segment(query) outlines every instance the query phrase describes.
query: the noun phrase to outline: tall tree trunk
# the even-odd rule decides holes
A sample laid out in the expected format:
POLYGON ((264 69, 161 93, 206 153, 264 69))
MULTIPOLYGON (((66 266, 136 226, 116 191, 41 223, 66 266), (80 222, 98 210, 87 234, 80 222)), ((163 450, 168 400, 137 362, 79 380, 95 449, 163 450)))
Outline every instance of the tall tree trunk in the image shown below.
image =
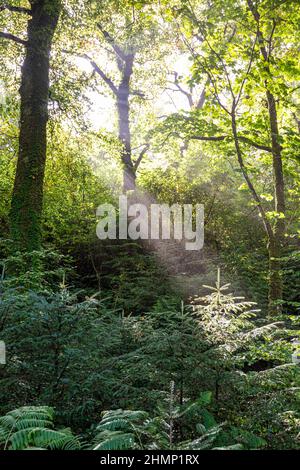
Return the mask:
MULTIPOLYGON (((249 176, 246 168, 244 164, 242 152, 239 142, 239 138, 237 128, 235 112, 235 108, 233 107, 231 116, 232 124, 232 131, 237 155, 239 164, 250 191, 256 203, 262 219, 267 237, 268 241, 269 271, 269 294, 268 298, 269 302, 269 314, 273 314, 280 313, 281 309, 280 301, 282 300, 282 280, 280 270, 281 238, 278 234, 278 230, 279 222, 283 219, 278 219, 277 225, 273 229, 263 207, 261 200, 254 187, 249 176)), ((283 233, 282 238, 284 234, 284 224, 283 226, 283 233)), ((282 226, 279 227, 282 231, 282 226)))
POLYGON ((132 157, 130 123, 130 107, 129 103, 130 89, 130 81, 133 71, 134 54, 129 54, 125 56, 121 83, 118 88, 117 95, 117 105, 119 129, 119 137, 122 147, 121 157, 123 165, 123 191, 125 192, 129 190, 135 190, 136 185, 135 183, 136 177, 134 165, 132 159, 132 157))
POLYGON ((46 131, 48 116, 49 78, 49 64, 52 41, 61 9, 61 0, 31 0, 32 16, 28 23, 28 40, 25 60, 22 69, 22 78, 20 91, 21 103, 19 146, 17 167, 11 204, 10 219, 11 236, 18 246, 22 249, 30 251, 40 248, 41 238, 41 222, 43 199, 43 187, 47 145, 46 131))
MULTIPOLYGON (((123 167, 123 192, 136 189, 136 171, 145 153, 150 145, 145 145, 136 162, 133 162, 132 155, 130 121, 130 104, 129 99, 131 94, 130 83, 133 72, 135 53, 117 43, 113 37, 98 22, 97 26, 110 46, 114 50, 116 61, 121 77, 120 83, 116 84, 89 56, 84 55, 90 62, 95 71, 109 87, 113 93, 116 99, 116 105, 118 116, 118 127, 119 129, 118 136, 122 147, 121 152, 121 160, 123 167)), ((141 93, 135 92, 134 94, 142 96, 141 93)))
POLYGON ((272 315, 276 314, 280 314, 282 310, 282 305, 281 303, 283 295, 283 285, 281 271, 281 263, 280 258, 282 251, 281 244, 275 235, 274 240, 270 240, 268 245, 269 259, 269 313, 272 315))
POLYGON ((273 174, 274 182, 275 210, 277 215, 274 228, 274 240, 269 243, 269 253, 270 261, 269 268, 270 272, 269 293, 269 307, 270 313, 280 313, 282 304, 278 303, 283 299, 283 283, 281 271, 281 264, 280 259, 282 255, 282 249, 284 241, 285 229, 285 205, 284 182, 282 163, 282 151, 280 141, 276 104, 275 98, 271 92, 267 90, 267 96, 272 145, 273 174))
MULTIPOLYGON (((273 240, 269 240, 269 313, 280 313, 282 308, 281 303, 283 296, 283 284, 280 259, 282 255, 282 249, 284 241, 285 229, 285 203, 284 180, 282 161, 282 148, 280 144, 280 138, 278 122, 276 101, 274 96, 270 90, 269 80, 265 80, 266 94, 268 109, 271 140, 274 186, 275 206, 276 218, 273 231, 274 235, 273 240)), ((272 76, 269 65, 272 48, 272 38, 276 25, 275 19, 273 19, 273 31, 269 40, 265 40, 260 23, 261 19, 260 14, 256 6, 252 0, 247 0, 248 5, 257 26, 257 35, 261 56, 264 62, 264 67, 268 76, 272 76), (265 48, 267 43, 270 49, 265 48)))

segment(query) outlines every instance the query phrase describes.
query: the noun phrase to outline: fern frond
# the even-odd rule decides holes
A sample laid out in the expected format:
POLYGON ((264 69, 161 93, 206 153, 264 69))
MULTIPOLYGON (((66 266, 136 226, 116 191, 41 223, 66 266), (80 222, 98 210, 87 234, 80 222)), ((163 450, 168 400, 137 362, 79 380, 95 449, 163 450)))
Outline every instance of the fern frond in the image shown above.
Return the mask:
POLYGON ((148 415, 146 412, 142 411, 130 410, 125 410, 119 409, 117 410, 109 410, 102 413, 102 417, 101 424, 104 424, 112 420, 119 419, 124 419, 130 421, 137 421, 145 419, 148 415))
POLYGON ((54 424, 50 421, 45 419, 29 418, 26 417, 25 419, 21 419, 15 422, 15 426, 16 430, 20 430, 24 429, 41 427, 44 428, 52 428, 54 424))
POLYGON ((132 426, 129 420, 124 419, 120 418, 116 418, 118 419, 106 420, 106 422, 102 423, 99 424, 96 429, 99 430, 108 430, 112 431, 119 430, 127 430, 132 426))
POLYGON ((215 447, 211 449, 213 450, 221 450, 219 451, 228 450, 244 450, 244 448, 242 444, 233 444, 235 445, 231 445, 222 447, 215 447))
POLYGON ((80 448, 80 442, 78 438, 73 436, 71 430, 67 429, 58 431, 53 430, 53 416, 54 412, 52 408, 46 407, 22 407, 8 413, 8 414, 0 418, 0 443, 8 447, 12 450, 25 450, 29 448, 44 449, 60 449, 76 450, 80 448))
POLYGON ((101 439, 102 438, 101 442, 95 446, 93 450, 118 450, 131 449, 134 445, 135 440, 134 439, 134 434, 130 433, 123 433, 120 431, 113 431, 106 434, 107 433, 97 436, 101 439))
POLYGON ((39 447, 48 448, 51 450, 80 450, 80 443, 77 437, 72 436, 68 432, 67 434, 62 432, 49 429, 43 429, 39 428, 32 431, 29 435, 30 442, 35 446, 39 447))
POLYGON ((212 445, 221 431, 223 425, 221 424, 212 428, 207 432, 198 438, 192 441, 186 441, 180 444, 179 443, 179 448, 183 450, 205 450, 211 448, 212 445))

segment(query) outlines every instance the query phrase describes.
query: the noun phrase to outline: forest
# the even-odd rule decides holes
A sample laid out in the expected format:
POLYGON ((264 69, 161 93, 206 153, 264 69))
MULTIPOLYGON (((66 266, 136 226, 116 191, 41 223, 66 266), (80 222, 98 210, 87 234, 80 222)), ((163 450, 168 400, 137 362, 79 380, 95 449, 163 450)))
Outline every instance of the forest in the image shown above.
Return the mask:
POLYGON ((300 170, 300 0, 0 0, 0 460, 7 450, 104 451, 300 450, 300 263, 299 222, 300 170))

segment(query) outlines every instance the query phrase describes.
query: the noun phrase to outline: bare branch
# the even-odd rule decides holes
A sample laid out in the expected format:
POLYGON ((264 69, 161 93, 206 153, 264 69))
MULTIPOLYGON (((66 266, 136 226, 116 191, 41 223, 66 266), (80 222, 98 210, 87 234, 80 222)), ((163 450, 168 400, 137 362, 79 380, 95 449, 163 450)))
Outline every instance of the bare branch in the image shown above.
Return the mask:
POLYGON ((124 61, 125 61, 127 56, 125 52, 123 50, 115 41, 112 37, 107 31, 103 29, 100 23, 98 23, 97 26, 101 32, 108 43, 110 44, 117 55, 120 58, 124 61))
POLYGON ((29 9, 22 7, 13 6, 8 4, 4 4, 0 6, 0 12, 6 10, 8 10, 12 12, 23 13, 31 16, 32 15, 32 11, 29 9))
POLYGON ((260 47, 261 53, 263 57, 264 61, 268 62, 269 60, 269 56, 266 48, 264 42, 264 38, 260 29, 260 15, 255 5, 254 5, 252 0, 247 0, 247 3, 250 10, 253 16, 253 17, 257 24, 257 36, 260 47))
POLYGON ((266 146, 262 144, 257 143, 246 137, 242 136, 238 136, 238 139, 243 142, 249 144, 249 145, 254 147, 260 150, 261 150, 272 153, 272 151, 271 147, 267 146, 266 146))
POLYGON ((174 78, 174 85, 177 87, 178 91, 179 91, 187 97, 190 107, 192 108, 194 105, 193 99, 191 93, 190 93, 183 89, 179 82, 178 74, 177 72, 173 72, 174 78))
POLYGON ((24 46, 27 46, 28 42, 12 34, 3 32, 0 32, 0 37, 10 40, 11 40, 15 42, 24 46))
POLYGON ((206 96, 206 87, 210 84, 210 80, 208 79, 205 84, 198 101, 196 107, 196 109, 201 110, 203 107, 205 102, 206 96))
POLYGON ((203 63, 201 61, 199 57, 200 57, 194 50, 190 43, 186 40, 186 38, 182 35, 183 42, 184 42, 193 56, 194 60, 198 63, 200 67, 207 76, 208 80, 211 84, 213 88, 213 93, 215 97, 215 98, 222 109, 229 115, 231 115, 231 113, 222 102, 220 98, 217 86, 209 67, 205 67, 203 63))
POLYGON ((200 136, 197 135, 189 137, 190 139, 204 141, 222 141, 229 137, 225 135, 221 136, 200 136))
POLYGON ((149 149, 150 148, 150 144, 148 143, 143 145, 145 146, 144 147, 140 153, 138 158, 137 159, 134 164, 134 170, 136 171, 138 168, 145 154, 149 149))
POLYGON ((270 58, 272 53, 273 39, 273 38, 277 24, 274 18, 273 20, 273 24, 270 36, 268 42, 268 58, 270 58))
POLYGON ((252 67, 254 56, 255 48, 258 36, 258 33, 257 33, 251 49, 251 51, 249 63, 247 68, 246 73, 242 81, 238 95, 235 104, 237 108, 239 102, 242 95, 243 90, 247 79, 252 67))
POLYGON ((200 44, 204 40, 207 44, 212 53, 215 55, 221 64, 225 74, 229 89, 230 92, 233 99, 234 100, 235 100, 235 96, 233 91, 233 87, 231 81, 226 65, 222 57, 211 45, 209 41, 205 35, 202 41, 202 39, 197 33, 195 36, 200 42, 200 44))
POLYGON ((94 69, 99 76, 103 79, 113 92, 115 94, 119 93, 118 92, 117 89, 111 79, 108 77, 106 75, 98 66, 94 61, 90 61, 91 64, 94 69))
POLYGON ((138 90, 132 90, 130 93, 131 95, 141 97, 139 98, 145 99, 145 95, 146 97, 145 93, 142 92, 138 90))
POLYGON ((86 54, 79 55, 79 57, 81 57, 89 61, 94 70, 105 82, 110 88, 115 95, 119 94, 118 93, 118 90, 114 83, 113 82, 100 68, 93 60, 93 59, 86 54))
MULTIPOLYGON (((244 136, 238 136, 238 140, 247 144, 257 149, 268 152, 272 153, 272 151, 271 147, 260 144, 253 141, 251 139, 244 136)), ((228 135, 216 136, 199 136, 197 135, 189 137, 194 140, 207 141, 222 141, 226 139, 227 138, 228 139, 232 138, 228 135)))

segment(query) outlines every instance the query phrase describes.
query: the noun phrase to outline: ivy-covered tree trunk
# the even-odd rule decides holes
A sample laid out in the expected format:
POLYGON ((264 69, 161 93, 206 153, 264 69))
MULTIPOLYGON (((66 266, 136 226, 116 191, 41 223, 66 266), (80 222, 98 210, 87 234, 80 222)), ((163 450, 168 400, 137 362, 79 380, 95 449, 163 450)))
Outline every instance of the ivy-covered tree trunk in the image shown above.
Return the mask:
POLYGON ((25 61, 22 68, 22 78, 20 91, 21 99, 20 126, 18 159, 11 204, 10 219, 11 235, 17 246, 24 250, 32 251, 40 248, 41 238, 41 222, 43 199, 43 187, 47 145, 46 131, 48 116, 49 78, 49 64, 52 41, 61 10, 61 0, 31 0, 31 18, 28 23, 28 37, 25 61))

